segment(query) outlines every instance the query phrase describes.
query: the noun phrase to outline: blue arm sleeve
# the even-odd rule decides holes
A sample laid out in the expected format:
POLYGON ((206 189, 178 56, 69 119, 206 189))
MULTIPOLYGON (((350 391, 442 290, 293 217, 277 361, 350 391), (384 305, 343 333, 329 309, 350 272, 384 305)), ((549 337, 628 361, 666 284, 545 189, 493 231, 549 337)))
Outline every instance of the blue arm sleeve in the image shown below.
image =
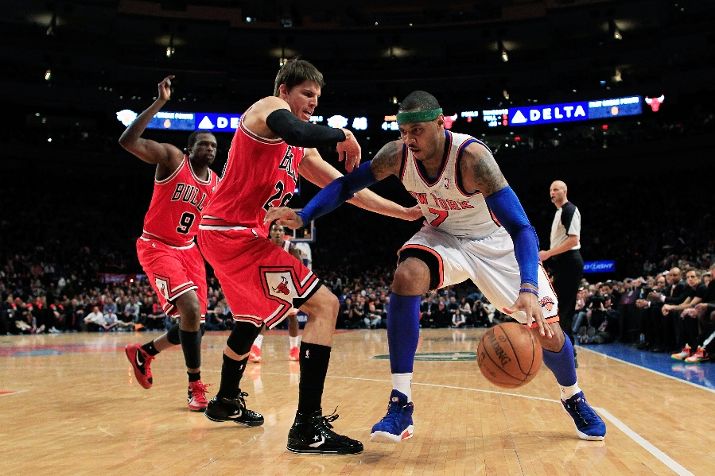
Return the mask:
POLYGON ((534 229, 530 223, 520 202, 512 188, 508 186, 485 198, 486 203, 493 212, 498 221, 503 225, 513 239, 516 259, 520 269, 521 282, 532 284, 538 288, 538 238, 534 229))
POLYGON ((298 214, 302 219, 304 224, 308 224, 312 220, 330 212, 347 200, 353 197, 355 193, 377 182, 371 169, 371 161, 364 163, 356 170, 344 176, 337 178, 325 187, 316 195, 308 203, 298 214))

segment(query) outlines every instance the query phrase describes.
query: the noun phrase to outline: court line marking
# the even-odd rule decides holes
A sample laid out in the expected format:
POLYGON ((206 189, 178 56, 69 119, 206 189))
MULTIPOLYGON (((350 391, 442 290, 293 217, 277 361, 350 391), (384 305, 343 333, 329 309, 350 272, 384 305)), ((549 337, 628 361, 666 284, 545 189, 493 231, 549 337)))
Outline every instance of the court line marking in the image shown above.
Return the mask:
POLYGON ((22 389, 20 390, 13 390, 6 393, 0 393, 0 397, 8 397, 16 395, 27 392, 29 391, 26 389, 22 389))
MULTIPOLYGON (((623 422, 604 408, 600 407, 592 407, 599 413, 619 429, 627 436, 678 475, 685 476, 694 476, 692 473, 669 456, 629 427, 623 422)), ((444 388, 469 391, 483 393, 496 394, 561 404, 561 400, 550 399, 546 398, 500 391, 489 390, 455 386, 426 383, 412 382, 413 385, 420 386, 444 388)), ((375 379, 356 377, 334 376, 329 376, 326 378, 334 378, 356 380, 375 382, 389 382, 386 380, 375 379)))
MULTIPOLYGON (((687 476, 693 476, 693 474, 654 445, 629 427, 603 407, 592 407, 599 413, 636 443, 678 475, 687 476)), ((515 397, 538 401, 561 404, 560 400, 508 392, 446 385, 416 382, 412 382, 413 385, 466 391, 515 397)), ((327 378, 332 379, 341 379, 361 381, 381 383, 391 383, 391 381, 384 379, 377 379, 360 377, 340 376, 334 376, 328 375, 327 378)), ((262 372, 262 374, 269 375, 289 375, 284 372, 262 372)), ((28 391, 26 390, 20 390, 11 394, 0 395, 1 396, 9 396, 28 391)), ((218 373, 219 371, 208 370, 206 373, 218 373)), ((173 370, 183 369, 183 367, 177 367, 173 370)), ((676 380, 682 381, 676 378, 670 377, 676 380)), ((634 365, 636 367, 641 368, 640 366, 634 365)), ((669 375, 661 374, 667 377, 669 375)))
POLYGON ((619 419, 603 408, 597 408, 598 412, 604 416, 613 424, 634 441, 655 457, 678 475, 687 476, 694 476, 693 473, 682 466, 647 440, 634 431, 619 419))
POLYGON ((578 350, 585 350, 594 354, 626 364, 673 380, 677 382, 684 383, 699 389, 708 391, 715 394, 715 390, 702 385, 697 384, 671 375, 636 364, 616 357, 587 348, 583 346, 578 346, 578 350))
MULTIPOLYGON (((619 419, 602 407, 593 407, 595 410, 613 424, 627 436, 678 475, 687 476, 695 476, 689 471, 658 448, 629 427, 619 419)), ((483 393, 502 395, 552 403, 561 403, 559 400, 507 392, 473 388, 428 383, 412 382, 413 385, 419 386, 443 388, 483 393)), ((325 378, 332 379, 341 379, 383 383, 391 383, 391 380, 344 376, 331 376, 329 375, 325 378)), ((284 372, 262 372, 262 374, 271 375, 290 375, 284 372)), ((654 372, 681 382, 688 382, 653 371, 654 372)), ((601 354, 597 352, 591 351, 600 355, 620 361, 619 359, 601 354)), ((623 361, 623 362, 645 370, 651 370, 623 361)), ((5 396, 14 395, 28 390, 22 390, 12 394, 8 394, 5 396)), ((214 371, 208 370, 207 373, 217 373, 220 371, 214 371)), ((697 388, 705 388, 698 386, 696 385, 697 388)))

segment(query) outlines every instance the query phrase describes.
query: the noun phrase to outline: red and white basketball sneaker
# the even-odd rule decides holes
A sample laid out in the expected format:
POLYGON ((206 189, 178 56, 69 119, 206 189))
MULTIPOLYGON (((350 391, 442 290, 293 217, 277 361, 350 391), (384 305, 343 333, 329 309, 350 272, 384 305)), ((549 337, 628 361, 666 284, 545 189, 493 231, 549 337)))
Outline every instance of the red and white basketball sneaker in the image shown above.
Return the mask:
POLYGON ((188 388, 188 408, 192 411, 203 411, 207 408, 208 402, 206 398, 206 392, 208 385, 204 384, 200 381, 190 382, 188 388))
POLYGON ((143 388, 147 389, 151 388, 153 381, 150 365, 150 363, 155 358, 144 351, 139 344, 128 344, 125 348, 125 353, 129 361, 133 368, 135 377, 137 381, 143 388))
POLYGON ((254 363, 259 363, 261 360, 261 348, 255 345, 252 345, 249 355, 249 360, 254 363))

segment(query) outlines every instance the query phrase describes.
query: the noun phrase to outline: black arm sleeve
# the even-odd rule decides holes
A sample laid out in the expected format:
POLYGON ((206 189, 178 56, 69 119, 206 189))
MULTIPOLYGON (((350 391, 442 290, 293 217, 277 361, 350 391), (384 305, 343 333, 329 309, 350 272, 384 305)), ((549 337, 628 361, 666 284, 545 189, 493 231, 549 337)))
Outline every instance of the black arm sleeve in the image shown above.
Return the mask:
POLYGON ((319 125, 301 121, 289 111, 285 109, 278 109, 267 116, 266 122, 269 128, 286 142, 290 145, 302 147, 316 147, 323 145, 335 144, 346 140, 345 133, 340 129, 319 125))

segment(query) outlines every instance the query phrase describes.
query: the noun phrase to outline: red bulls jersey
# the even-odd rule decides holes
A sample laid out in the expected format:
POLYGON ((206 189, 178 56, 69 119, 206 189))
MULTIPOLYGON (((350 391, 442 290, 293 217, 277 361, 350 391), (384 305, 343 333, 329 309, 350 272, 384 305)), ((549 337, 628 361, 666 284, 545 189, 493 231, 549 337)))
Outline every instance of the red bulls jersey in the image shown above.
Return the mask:
POLYGON ((291 146, 280 139, 267 139, 259 136, 247 129, 242 119, 233 138, 221 181, 214 196, 202 215, 201 225, 202 229, 219 229, 239 226, 254 229, 263 237, 268 236, 268 225, 262 222, 266 213, 270 207, 285 206, 294 194, 298 178, 297 171, 304 154, 304 148, 291 146))
POLYGON ((143 228, 143 237, 151 239, 158 239, 170 245, 177 246, 184 246, 192 243, 197 232, 201 212, 208 203, 219 183, 217 175, 209 169, 207 181, 202 180, 196 176, 190 165, 189 159, 186 155, 179 167, 168 178, 161 180, 155 180, 153 193, 149 208, 145 216, 143 228))

